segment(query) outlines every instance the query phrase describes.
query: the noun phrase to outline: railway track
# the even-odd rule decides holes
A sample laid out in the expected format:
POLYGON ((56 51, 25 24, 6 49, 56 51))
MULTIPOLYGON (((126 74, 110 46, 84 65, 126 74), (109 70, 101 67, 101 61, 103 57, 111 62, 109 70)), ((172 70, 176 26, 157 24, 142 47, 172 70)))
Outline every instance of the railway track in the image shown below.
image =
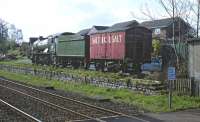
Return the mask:
POLYGON ((24 111, 29 114, 42 121, 46 122, 63 122, 73 120, 79 120, 86 119, 86 117, 73 112, 73 111, 66 110, 58 106, 47 101, 45 101, 35 97, 19 91, 12 88, 7 87, 2 85, 0 85, 0 92, 2 93, 0 96, 0 98, 6 101, 15 106, 21 110, 24 111))
POLYGON ((79 116, 80 116, 80 119, 78 120, 93 120, 99 122, 104 122, 106 121, 102 119, 104 118, 121 117, 119 116, 125 117, 132 118, 139 121, 140 122, 146 122, 148 121, 135 117, 126 115, 122 113, 99 107, 92 105, 76 100, 68 98, 55 94, 32 87, 28 86, 12 81, 6 79, 0 78, 0 86, 2 87, 6 87, 6 88, 27 96, 35 99, 41 101, 39 102, 44 102, 54 106, 55 107, 56 107, 63 111, 67 111, 79 116))
POLYGON ((1 99, 0 100, 0 120, 1 122, 8 121, 23 122, 21 121, 26 122, 41 122, 40 120, 28 114, 17 108, 6 102, 1 99))

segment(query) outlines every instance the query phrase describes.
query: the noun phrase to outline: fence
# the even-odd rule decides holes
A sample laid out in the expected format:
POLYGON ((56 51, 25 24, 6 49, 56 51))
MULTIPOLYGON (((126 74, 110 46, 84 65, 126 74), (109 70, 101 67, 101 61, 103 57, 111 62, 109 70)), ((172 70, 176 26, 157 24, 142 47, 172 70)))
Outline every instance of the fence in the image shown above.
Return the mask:
MULTIPOLYGON (((97 77, 86 77, 76 75, 68 74, 61 72, 50 71, 37 69, 32 68, 28 67, 21 67, 6 65, 1 65, 0 63, 0 70, 2 70, 11 72, 16 73, 27 74, 31 75, 45 78, 51 80, 51 79, 63 81, 79 83, 81 84, 82 83, 91 84, 99 87, 103 87, 117 89, 123 88, 132 90, 137 91, 141 91, 147 95, 159 93, 159 91, 166 88, 163 84, 149 84, 135 83, 135 84, 129 81, 113 80, 105 78, 97 77)), ((140 80, 139 78, 138 81, 140 80)))
POLYGON ((200 96, 200 81, 194 80, 192 80, 191 84, 192 82, 192 94, 191 92, 192 96, 200 96))
POLYGON ((172 81, 172 85, 173 91, 179 95, 185 95, 196 96, 200 96, 200 82, 198 81, 193 80, 195 79, 179 79, 172 81))
POLYGON ((189 79, 179 79, 172 81, 172 83, 173 91, 179 93, 177 94, 186 95, 191 95, 191 80, 189 79))

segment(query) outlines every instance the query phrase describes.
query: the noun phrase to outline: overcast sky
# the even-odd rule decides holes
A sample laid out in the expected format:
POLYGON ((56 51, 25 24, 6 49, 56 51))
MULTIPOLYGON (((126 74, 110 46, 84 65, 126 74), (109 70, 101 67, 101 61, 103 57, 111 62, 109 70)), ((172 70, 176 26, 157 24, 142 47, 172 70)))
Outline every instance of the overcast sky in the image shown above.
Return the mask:
MULTIPOLYGON (((144 17, 141 13, 141 7, 145 7, 144 6, 146 2, 150 3, 150 7, 156 11, 160 11, 159 6, 156 0, 0 0, 0 18, 1 18, 8 22, 16 25, 16 27, 22 29, 25 39, 27 39, 32 36, 37 36, 42 35, 46 36, 52 34, 60 32, 76 32, 82 29, 90 27, 94 25, 111 25, 117 22, 133 20, 135 16, 142 18, 144 17)), ((155 17, 157 14, 155 12, 155 17)))

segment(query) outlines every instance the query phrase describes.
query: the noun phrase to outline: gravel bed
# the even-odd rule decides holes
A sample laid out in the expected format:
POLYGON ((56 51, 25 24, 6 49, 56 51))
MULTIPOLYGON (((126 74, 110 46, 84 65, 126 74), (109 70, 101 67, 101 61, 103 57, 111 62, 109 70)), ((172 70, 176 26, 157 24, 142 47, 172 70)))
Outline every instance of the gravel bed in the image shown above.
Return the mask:
POLYGON ((77 115, 73 114, 70 112, 62 111, 52 107, 50 107, 45 104, 39 102, 28 97, 17 93, 17 92, 9 90, 3 87, 0 88, 1 95, 0 93, 0 98, 6 101, 12 105, 29 114, 39 119, 40 120, 47 122, 51 121, 56 122, 63 122, 71 120, 77 120, 84 119, 84 118, 77 115))
POLYGON ((6 105, 2 103, 0 103, 0 122, 28 122, 28 120, 14 111, 12 110, 6 105))
POLYGON ((120 115, 118 114, 109 112, 95 108, 82 104, 72 101, 66 99, 60 98, 56 96, 51 95, 38 91, 15 84, 4 82, 2 80, 1 84, 4 83, 8 86, 12 88, 16 89, 24 93, 26 93, 32 96, 34 96, 36 97, 44 100, 55 104, 61 106, 61 107, 69 109, 82 114, 89 116, 89 117, 98 118, 112 116, 120 115))
POLYGON ((43 90, 56 94, 58 94, 65 97, 70 98, 77 100, 93 105, 101 107, 112 110, 118 112, 119 112, 129 115, 133 116, 141 114, 140 113, 138 107, 131 105, 126 103, 113 101, 102 97, 102 96, 89 97, 85 95, 80 93, 68 92, 61 90, 50 90, 43 87, 37 87, 42 90, 43 90))
MULTIPOLYGON (((117 102, 109 100, 100 99, 100 101, 97 97, 97 100, 96 98, 92 98, 80 93, 71 92, 67 92, 62 90, 54 89, 49 89, 42 87, 37 87, 30 85, 28 86, 30 86, 46 91, 52 93, 60 95, 65 97, 70 98, 77 100, 93 105, 101 107, 115 111, 120 112, 125 114, 134 116, 136 115, 140 115, 141 110, 140 109, 140 113, 138 107, 125 103, 121 102, 117 102)), ((20 83, 26 85, 28 85, 23 83, 17 81, 14 82, 20 83)), ((98 97, 100 96, 96 96, 98 97)))

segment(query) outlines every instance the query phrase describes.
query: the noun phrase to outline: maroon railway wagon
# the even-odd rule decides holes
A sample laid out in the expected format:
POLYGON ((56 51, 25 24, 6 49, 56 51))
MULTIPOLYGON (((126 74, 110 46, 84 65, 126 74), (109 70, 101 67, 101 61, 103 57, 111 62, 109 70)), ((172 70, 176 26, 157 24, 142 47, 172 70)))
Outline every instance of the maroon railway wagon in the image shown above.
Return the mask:
POLYGON ((114 25, 107 29, 90 35, 90 61, 94 62, 97 67, 104 70, 106 68, 104 67, 109 68, 109 64, 113 64, 110 66, 113 68, 127 69, 127 67, 135 65, 139 65, 151 59, 152 36, 152 31, 144 27, 139 26, 138 22, 134 20, 135 21, 131 21, 120 23, 114 24, 114 25))

